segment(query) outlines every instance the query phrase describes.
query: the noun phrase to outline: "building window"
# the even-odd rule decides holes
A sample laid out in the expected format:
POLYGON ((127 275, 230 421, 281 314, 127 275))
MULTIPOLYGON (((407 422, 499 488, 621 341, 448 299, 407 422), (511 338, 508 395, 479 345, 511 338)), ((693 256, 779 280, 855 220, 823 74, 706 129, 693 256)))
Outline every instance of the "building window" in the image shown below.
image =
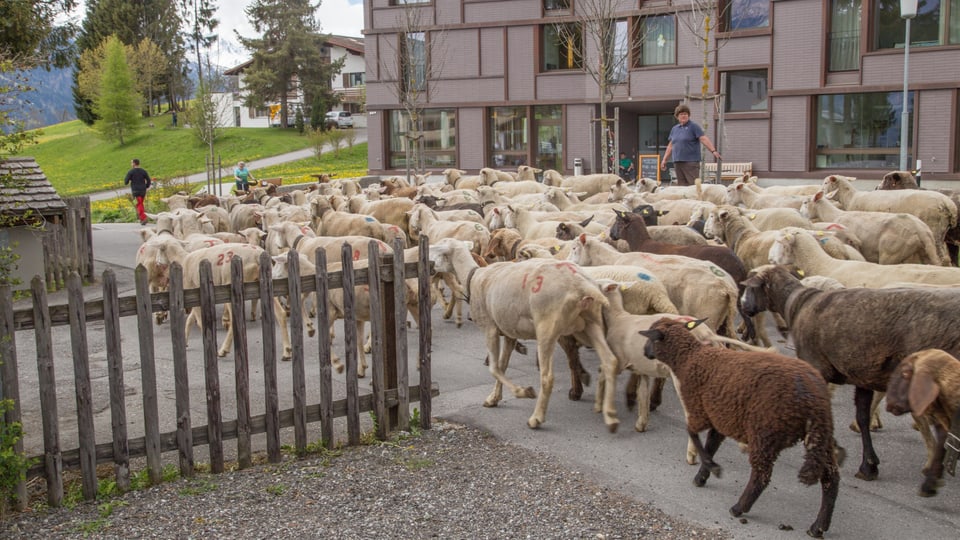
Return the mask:
MULTIPOLYGON (((902 92, 880 92, 876 93, 823 95, 816 97, 816 118, 817 142, 815 168, 853 168, 894 170, 899 166, 902 92)), ((913 109, 914 93, 910 94, 908 108, 913 109)), ((912 126, 908 126, 908 133, 912 134, 912 126)))
POLYGON ((609 64, 611 66, 610 81, 614 83, 625 83, 627 76, 627 70, 630 64, 629 53, 629 49, 628 20, 618 20, 612 22, 613 26, 610 36, 612 41, 607 48, 610 55, 609 64))
POLYGON ((419 4, 427 4, 431 2, 431 0, 391 0, 389 5, 398 5, 419 4))
POLYGON ((533 162, 536 167, 544 170, 551 169, 559 171, 563 171, 562 116, 563 109, 561 105, 533 106, 534 124, 533 128, 536 135, 536 143, 533 147, 534 151, 533 162))
MULTIPOLYGON (((960 43, 960 0, 926 0, 919 3, 916 16, 911 23, 911 46, 930 46, 960 43)), ((900 16, 900 3, 887 0, 875 0, 874 6, 877 49, 902 48, 905 34, 905 21, 900 16)))
POLYGON ((639 53, 636 60, 635 66, 671 65, 675 63, 676 39, 676 23, 675 16, 671 14, 645 17, 638 20, 636 39, 639 40, 639 53))
POLYGON ((271 113, 269 108, 265 106, 260 107, 250 107, 248 110, 249 118, 263 118, 270 117, 271 113))
POLYGON ((720 5, 723 12, 723 31, 733 31, 757 28, 764 28, 769 26, 769 0, 727 0, 720 5))
POLYGON ((365 72, 353 72, 351 73, 346 73, 344 76, 344 88, 350 88, 362 86, 365 84, 365 72))
POLYGON ((570 10, 570 0, 543 0, 544 12, 554 12, 558 11, 569 12, 570 10))
POLYGON ((745 70, 743 71, 731 71, 726 73, 726 112, 734 112, 766 111, 768 107, 767 100, 767 70, 745 70))
POLYGON ((414 92, 423 91, 426 86, 427 59, 426 54, 426 34, 422 32, 412 32, 406 34, 401 47, 401 59, 403 75, 403 92, 414 92))
POLYGON ((541 67, 542 71, 582 69, 582 34, 580 26, 575 24, 559 24, 557 25, 547 25, 543 27, 542 36, 542 62, 541 67))
POLYGON ((490 109, 489 117, 490 121, 490 154, 493 158, 493 166, 498 167, 514 167, 528 164, 529 134, 528 116, 526 107, 495 107, 490 109))
POLYGON ((420 129, 412 130, 406 112, 401 110, 391 111, 389 116, 390 138, 389 164, 391 168, 400 169, 406 168, 408 157, 411 161, 410 166, 414 169, 421 164, 425 167, 437 167, 446 168, 456 165, 456 115, 454 109, 425 109, 420 112, 420 129), (417 149, 412 135, 413 130, 422 135, 422 163, 417 162, 417 149))
POLYGON ((829 71, 836 71, 855 70, 859 69, 860 52, 861 0, 831 0, 831 25, 829 37, 829 71))

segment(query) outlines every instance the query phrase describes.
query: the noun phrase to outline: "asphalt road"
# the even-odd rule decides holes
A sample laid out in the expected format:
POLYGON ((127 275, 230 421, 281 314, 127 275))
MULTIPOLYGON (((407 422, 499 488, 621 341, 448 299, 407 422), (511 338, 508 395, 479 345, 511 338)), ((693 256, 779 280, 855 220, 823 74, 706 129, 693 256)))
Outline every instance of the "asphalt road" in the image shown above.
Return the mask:
MULTIPOLYGON (((722 479, 711 478, 703 489, 692 486, 695 469, 684 462, 686 436, 682 414, 671 384, 666 385, 664 403, 651 417, 647 433, 636 433, 632 428, 635 417, 625 408, 621 390, 617 399, 621 428, 615 435, 607 431, 599 415, 592 412, 595 384, 587 388, 581 402, 567 400, 569 382, 562 352, 557 348, 555 360, 557 378, 545 425, 534 431, 525 426, 534 406, 533 400, 506 397, 498 408, 484 408, 481 403, 492 388, 492 379, 482 362, 486 352, 479 331, 468 321, 460 330, 434 310, 433 373, 442 393, 434 402, 434 415, 482 428, 501 439, 554 457, 564 465, 590 473, 600 483, 639 499, 652 502, 667 513, 710 527, 723 528, 738 538, 785 539, 803 538, 819 507, 820 491, 817 486, 805 487, 796 480, 803 454, 798 446, 781 454, 771 483, 749 514, 737 519, 728 514, 749 477, 749 464, 734 442, 727 441, 717 454, 717 462, 725 468, 722 479)), ((896 538, 957 539, 960 535, 960 481, 948 476, 937 498, 919 498, 916 493, 926 452, 909 419, 883 413, 884 428, 873 436, 881 460, 879 480, 868 482, 854 478, 861 456, 859 436, 847 428, 853 417, 853 388, 845 387, 836 392, 833 400, 837 439, 849 454, 842 468, 841 489, 828 538, 896 538)), ((135 224, 94 225, 94 243, 98 274, 110 266, 119 276, 121 295, 133 293, 133 257, 139 242, 135 224)), ((508 375, 519 384, 538 386, 534 343, 528 343, 529 356, 514 355, 508 375)), ((58 358, 58 377, 70 382, 69 343, 60 343, 65 354, 58 358)), ((136 327, 124 331, 124 352, 136 356, 136 327)), ((20 358, 29 358, 32 335, 17 335, 20 358)), ((201 389, 192 406, 202 416, 202 375, 195 376, 201 389)), ((220 361, 222 378, 232 373, 232 355, 220 361)), ((593 351, 583 351, 588 370, 599 365, 593 351)), ((103 351, 91 340, 94 370, 103 351)), ((157 343, 169 338, 169 326, 159 327, 157 343)), ((72 385, 59 397, 62 403, 73 402, 72 385)), ((417 345, 415 329, 408 334, 412 357, 417 345)), ((194 332, 189 351, 199 351, 199 336, 194 332)), ((126 377, 138 377, 138 366, 130 365, 126 377)), ((98 413, 98 421, 109 420, 109 408, 98 413)), ((313 342, 307 346, 307 358, 315 358, 313 342)), ((130 397, 128 407, 136 408, 140 396, 130 397)), ((172 395, 163 395, 161 403, 171 403, 172 395)), ((64 303, 58 293, 49 303, 64 303)), ((60 418, 67 422, 70 413, 61 410, 60 418)), ((252 388, 257 376, 255 367, 250 379, 252 388)), ((250 344, 254 355, 259 345, 250 344)), ((230 394, 223 389, 224 403, 230 394)), ((165 361, 160 353, 158 366, 165 361)), ((30 369, 21 367, 21 376, 30 369)))

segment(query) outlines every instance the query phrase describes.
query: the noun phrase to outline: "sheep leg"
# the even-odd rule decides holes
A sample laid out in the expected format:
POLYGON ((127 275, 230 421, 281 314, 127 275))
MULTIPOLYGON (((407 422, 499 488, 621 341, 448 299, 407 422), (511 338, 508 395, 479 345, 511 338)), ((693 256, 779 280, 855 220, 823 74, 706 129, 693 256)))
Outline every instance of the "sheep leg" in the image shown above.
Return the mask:
MULTIPOLYGON (((871 412, 870 431, 877 431, 883 428, 882 422, 880 416, 879 407, 885 395, 885 392, 876 392, 875 390, 871 405, 871 412)), ((859 428, 854 419, 849 426, 852 431, 859 433, 859 428)))
POLYGON ((504 373, 509 364, 509 359, 516 341, 515 339, 504 336, 504 344, 501 348, 500 335, 496 328, 489 328, 486 333, 489 363, 489 370, 495 379, 494 388, 483 404, 484 407, 496 407, 502 398, 502 389, 505 384, 517 398, 536 396, 532 387, 520 388, 515 385, 505 377, 504 373))
POLYGON ((816 520, 810 527, 807 532, 808 536, 815 538, 823 538, 823 533, 828 530, 831 524, 832 516, 839 490, 839 469, 835 466, 824 467, 820 480, 821 488, 821 505, 816 520))
POLYGON ((701 466, 694 478, 694 485, 698 487, 704 486, 711 473, 719 479, 722 475, 722 468, 713 461, 713 456, 726 436, 712 428, 708 431, 705 445, 701 443, 698 433, 688 429, 689 436, 694 445, 701 460, 701 466))
POLYGON ((919 433, 925 444, 927 459, 921 472, 925 475, 928 474, 933 465, 934 460, 934 456, 936 452, 936 437, 930 432, 931 424, 928 418, 924 416, 919 416, 912 414, 914 422, 913 426, 919 433))
POLYGON ((944 444, 947 436, 947 432, 940 424, 936 423, 933 425, 936 439, 934 453, 932 457, 932 464, 926 468, 925 474, 925 478, 917 494, 922 497, 931 497, 937 495, 937 488, 943 486, 943 460, 945 453, 945 449, 944 444))
POLYGON ((744 513, 749 512, 753 505, 768 485, 772 476, 773 465, 780 452, 772 447, 762 445, 759 441, 754 443, 757 447, 750 452, 749 459, 751 466, 751 473, 750 478, 739 500, 730 510, 731 516, 738 517, 744 513))
POLYGON ((590 385, 590 375, 583 367, 580 361, 579 350, 579 345, 573 336, 562 336, 559 340, 559 344, 566 355, 568 359, 568 365, 571 376, 571 387, 568 393, 569 400, 577 401, 581 399, 583 392, 583 387, 590 385))
POLYGON ((879 459, 873 447, 871 434, 869 429, 870 415, 870 407, 874 393, 868 388, 857 387, 855 393, 855 398, 856 420, 860 430, 863 452, 862 462, 855 477, 864 480, 871 481, 876 479, 878 475, 878 471, 879 459))
POLYGON ((639 375, 632 372, 629 375, 625 390, 625 399, 628 410, 632 411, 636 407, 638 396, 639 375))
POLYGON ((222 322, 225 329, 225 336, 220 348, 218 351, 218 357, 224 357, 228 353, 229 353, 232 347, 233 335, 232 312, 230 304, 225 304, 222 318, 222 322))
POLYGON ((358 369, 357 373, 359 378, 364 378, 366 373, 367 365, 366 356, 364 352, 364 329, 365 321, 357 320, 356 325, 356 331, 358 347, 358 369))
POLYGON ((280 301, 276 298, 273 299, 277 323, 281 330, 282 348, 283 348, 282 361, 290 361, 292 357, 292 347, 289 329, 289 317, 287 313, 282 307, 280 301))
POLYGON ((552 357, 557 338, 549 335, 548 339, 538 341, 537 353, 540 372, 540 390, 535 407, 534 412, 528 420, 527 424, 531 429, 535 429, 545 422, 545 416, 554 383, 553 364, 552 357))
POLYGON ((605 424, 611 433, 615 433, 619 426, 619 420, 617 416, 615 402, 615 382, 618 366, 618 360, 611 350, 606 341, 605 334, 602 322, 596 322, 590 321, 582 332, 578 335, 578 339, 582 342, 592 346, 600 358, 601 366, 601 375, 605 380, 606 387, 603 393, 603 415, 605 424))
POLYGON ((640 432, 645 432, 649 421, 651 388, 657 381, 662 379, 653 378, 648 375, 640 375, 635 388, 638 410, 637 419, 635 425, 635 431, 640 432))
POLYGON ((656 410, 662 402, 662 394, 665 382, 665 379, 659 378, 655 380, 651 390, 650 399, 650 411, 652 412, 656 410))

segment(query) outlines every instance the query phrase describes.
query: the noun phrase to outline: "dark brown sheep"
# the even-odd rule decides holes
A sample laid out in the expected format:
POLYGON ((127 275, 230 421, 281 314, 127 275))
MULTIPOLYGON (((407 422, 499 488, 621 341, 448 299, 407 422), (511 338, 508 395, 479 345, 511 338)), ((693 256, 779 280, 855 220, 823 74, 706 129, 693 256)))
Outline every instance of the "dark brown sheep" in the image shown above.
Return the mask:
POLYGON ((911 354, 900 362, 889 382, 886 398, 888 411, 898 416, 910 412, 917 416, 931 420, 936 436, 936 442, 930 466, 923 471, 925 478, 918 492, 919 496, 928 497, 937 495, 937 487, 942 484, 945 449, 944 444, 952 423, 960 410, 960 362, 953 356, 939 349, 928 349, 911 354))
POLYGON ((796 348, 797 357, 810 363, 829 383, 855 385, 856 421, 860 431, 864 455, 855 477, 867 480, 877 479, 879 460, 874 450, 869 425, 873 391, 886 391, 891 374, 902 359, 914 352, 933 347, 960 355, 960 325, 955 324, 955 316, 960 310, 960 288, 906 288, 884 289, 856 288, 824 291, 804 286, 785 266, 761 266, 745 283, 744 308, 749 315, 768 310, 780 314, 786 322, 796 348))
POLYGON ((704 345, 689 332, 701 321, 685 323, 664 317, 640 333, 649 339, 644 354, 668 365, 679 382, 679 392, 686 409, 688 434, 702 461, 693 483, 702 488, 712 472, 719 478, 722 470, 712 459, 725 437, 729 437, 746 445, 751 467, 750 479, 736 504, 730 508, 730 513, 736 517, 748 512, 770 482, 774 464, 781 451, 803 441, 806 451, 799 475, 800 481, 808 486, 819 481, 821 485, 821 506, 817 517, 806 533, 819 539, 829 528, 839 488, 839 468, 835 454, 836 444, 833 437, 833 421, 827 384, 812 366, 800 360, 769 352, 736 351, 704 345), (700 441, 699 432, 709 429, 705 444, 700 441))
MULTIPOLYGON (((616 211, 616 218, 610 228, 610 238, 614 240, 625 240, 632 250, 658 254, 673 255, 680 255, 712 262, 732 276, 742 296, 743 289, 741 282, 747 278, 747 271, 743 262, 729 247, 713 245, 683 245, 671 244, 657 241, 650 236, 643 216, 633 213, 616 211)), ((755 338, 755 329, 752 321, 743 312, 740 299, 738 296, 737 305, 747 329, 743 338, 748 341, 755 338)))

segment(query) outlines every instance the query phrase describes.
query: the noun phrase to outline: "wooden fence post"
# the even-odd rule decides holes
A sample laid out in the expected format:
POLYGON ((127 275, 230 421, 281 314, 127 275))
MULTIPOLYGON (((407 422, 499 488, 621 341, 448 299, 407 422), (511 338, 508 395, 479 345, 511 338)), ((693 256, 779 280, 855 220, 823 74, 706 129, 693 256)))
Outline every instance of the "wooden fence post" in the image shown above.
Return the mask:
POLYGON ((86 313, 82 289, 83 285, 79 273, 72 270, 67 279, 69 315, 74 373, 74 381, 77 411, 77 423, 79 443, 79 452, 83 495, 86 500, 95 500, 97 493, 96 452, 95 430, 93 415, 89 365, 89 352, 87 338, 86 313))
POLYGON ((432 384, 431 363, 432 327, 431 323, 430 284, 429 237, 421 234, 419 238, 418 281, 418 291, 420 319, 421 323, 419 330, 419 377, 421 411, 420 420, 422 429, 431 429, 432 401, 431 388, 432 384))
POLYGON ((247 468, 252 465, 251 444, 251 427, 249 385, 249 357, 243 287, 244 283, 243 268, 243 260, 239 257, 234 257, 231 261, 231 291, 230 304, 233 330, 235 391, 237 407, 237 441, 238 463, 239 469, 247 468))
POLYGON ((51 322, 48 306, 46 288, 41 276, 35 276, 31 282, 31 290, 33 297, 33 311, 36 345, 41 414, 43 423, 44 457, 44 468, 47 485, 47 501, 50 506, 58 507, 62 504, 63 494, 63 475, 62 454, 60 446, 55 374, 51 330, 51 322))
POLYGON ((216 473, 222 473, 225 467, 223 449, 223 431, 219 374, 218 363, 219 362, 216 326, 216 307, 212 274, 212 266, 209 260, 202 260, 199 267, 200 287, 199 286, 204 363, 207 415, 207 426, 211 472, 216 473))
MULTIPOLYGON (((395 316, 393 325, 387 325, 388 330, 392 328, 394 336, 394 347, 392 351, 395 361, 396 374, 395 378, 387 373, 389 389, 395 380, 398 395, 398 406, 391 409, 391 418, 395 418, 395 426, 402 430, 409 429, 410 420, 409 415, 409 390, 408 351, 406 331, 406 304, 407 286, 405 272, 405 261, 403 244, 401 238, 395 238, 393 248, 393 261, 394 277, 393 281, 395 316)), ((418 328, 426 322, 421 319, 418 323, 418 328)), ((388 347, 388 355, 392 353, 388 347)))
POLYGON ((328 298, 329 294, 326 254, 325 250, 319 248, 315 253, 315 266, 316 272, 315 279, 318 339, 318 350, 320 385, 320 411, 321 437, 327 448, 332 450, 335 446, 333 427, 332 372, 331 359, 331 342, 329 328, 328 298))
POLYGON ((104 323, 106 346, 111 414, 113 459, 117 486, 122 493, 130 489, 130 475, 129 452, 122 349, 121 341, 119 297, 116 276, 112 268, 107 268, 103 274, 104 323))
POLYGON ((259 267, 259 286, 261 313, 261 324, 263 351, 263 366, 265 391, 264 395, 265 407, 265 427, 266 431, 268 460, 272 463, 278 463, 281 459, 280 438, 279 434, 280 428, 276 356, 276 336, 271 257, 265 250, 260 256, 259 267))
POLYGON ((287 252, 287 261, 288 275, 287 279, 288 289, 289 321, 292 352, 292 377, 293 409, 295 444, 297 452, 305 452, 307 443, 306 382, 304 359, 303 313, 301 298, 301 289, 299 255, 294 249, 287 252))
POLYGON ((149 289, 147 269, 142 264, 137 266, 135 275, 139 346, 141 370, 141 385, 144 420, 144 434, 148 473, 151 483, 159 484, 162 478, 158 399, 152 314, 152 299, 149 289))
POLYGON ((384 338, 384 299, 383 282, 380 270, 380 260, 379 245, 371 240, 368 244, 367 270, 370 310, 370 319, 372 351, 371 360, 371 384, 373 395, 373 410, 376 420, 376 437, 381 440, 385 440, 391 428, 385 402, 385 390, 389 386, 384 379, 385 375, 384 338))
MULTIPOLYGON (((1 284, 0 289, 0 400, 8 399, 13 401, 13 408, 4 414, 4 421, 9 424, 18 423, 22 425, 20 396, 19 389, 18 361, 16 352, 15 331, 12 287, 8 284, 1 284)), ((28 501, 26 482, 21 480, 15 488, 16 502, 16 508, 21 511, 26 509, 28 501)), ((23 443, 22 438, 13 445, 13 451, 18 454, 23 454, 23 443)))
POLYGON ((360 441, 358 372, 357 359, 357 342, 358 338, 356 325, 355 292, 353 268, 353 250, 349 243, 344 242, 341 249, 343 301, 344 309, 344 330, 347 398, 348 445, 358 445, 360 441))
POLYGON ((169 317, 175 385, 176 407, 176 434, 179 470, 182 477, 188 478, 193 476, 195 462, 193 446, 192 418, 190 410, 190 393, 188 361, 186 349, 186 313, 184 308, 183 271, 181 264, 174 261, 169 268, 169 317))

